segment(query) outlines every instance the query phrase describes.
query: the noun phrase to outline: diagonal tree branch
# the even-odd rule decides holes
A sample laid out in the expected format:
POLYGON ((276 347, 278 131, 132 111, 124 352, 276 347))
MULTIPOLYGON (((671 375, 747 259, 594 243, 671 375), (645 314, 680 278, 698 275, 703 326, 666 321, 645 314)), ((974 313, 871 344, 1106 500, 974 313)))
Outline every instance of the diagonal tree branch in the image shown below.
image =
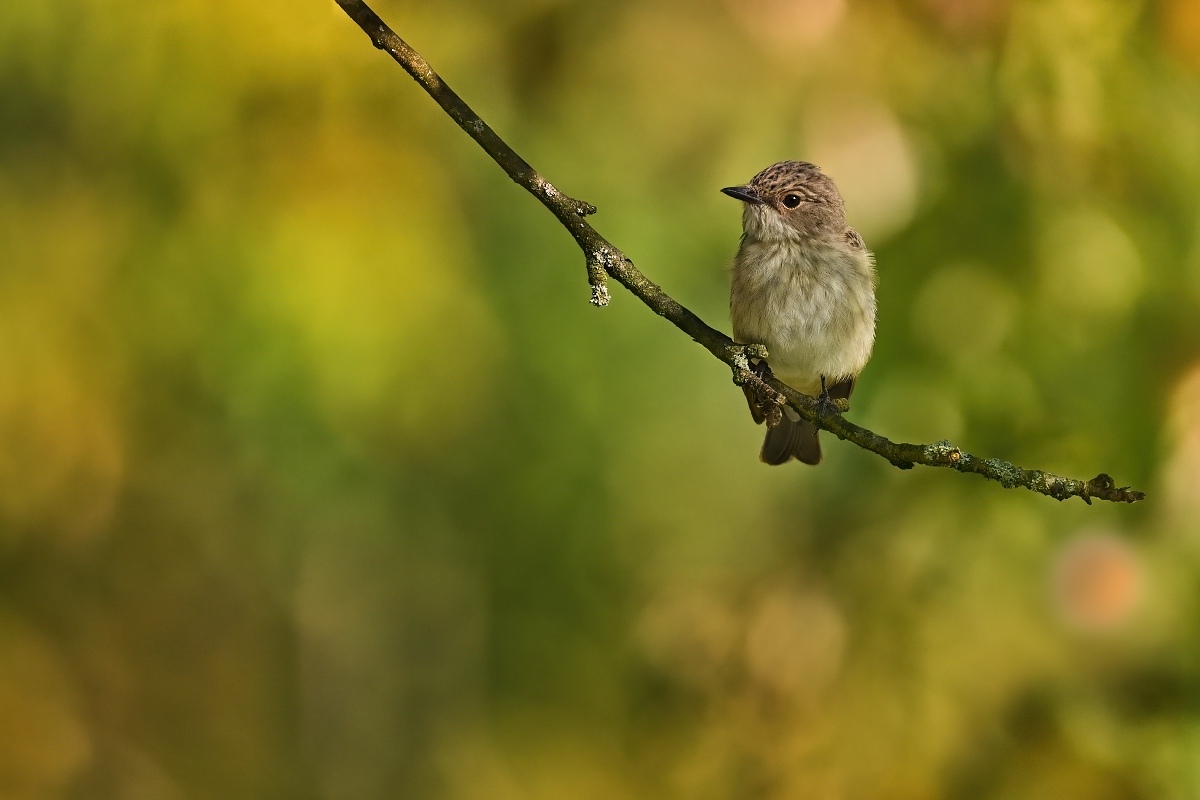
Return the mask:
POLYGON ((597 210, 591 205, 564 195, 527 163, 440 78, 423 57, 391 30, 362 0, 336 0, 339 6, 360 26, 376 48, 383 50, 402 66, 462 129, 477 142, 512 179, 539 200, 572 235, 585 256, 593 305, 602 306, 610 301, 605 277, 613 277, 657 314, 667 319, 732 369, 734 383, 750 388, 765 404, 788 405, 818 427, 882 457, 903 470, 917 465, 949 468, 995 480, 1007 488, 1021 487, 1061 500, 1077 496, 1090 504, 1093 498, 1130 504, 1144 499, 1144 493, 1117 486, 1111 477, 1103 473, 1089 481, 1066 478, 1038 470, 1026 470, 998 459, 983 459, 965 452, 946 441, 928 445, 896 443, 846 420, 843 416, 775 379, 771 372, 751 369, 751 359, 768 356, 762 345, 741 345, 708 325, 642 274, 629 258, 597 232, 585 218, 597 210))

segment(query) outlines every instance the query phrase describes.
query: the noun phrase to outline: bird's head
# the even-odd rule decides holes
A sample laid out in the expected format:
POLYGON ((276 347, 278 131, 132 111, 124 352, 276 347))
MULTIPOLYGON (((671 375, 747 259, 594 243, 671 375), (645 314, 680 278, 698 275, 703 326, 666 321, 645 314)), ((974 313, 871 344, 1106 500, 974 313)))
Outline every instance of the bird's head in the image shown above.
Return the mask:
POLYGON ((766 241, 812 239, 841 235, 846 227, 844 202, 833 181, 810 162, 783 161, 766 168, 745 185, 723 188, 722 193, 744 202, 743 229, 749 238, 766 241))

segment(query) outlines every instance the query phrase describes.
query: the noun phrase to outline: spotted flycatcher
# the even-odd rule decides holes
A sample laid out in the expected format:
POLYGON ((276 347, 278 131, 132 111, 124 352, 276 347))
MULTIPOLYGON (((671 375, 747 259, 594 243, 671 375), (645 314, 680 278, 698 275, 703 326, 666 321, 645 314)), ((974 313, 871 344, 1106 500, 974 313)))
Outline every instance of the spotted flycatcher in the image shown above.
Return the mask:
MULTIPOLYGON (((746 185, 724 188, 722 192, 743 202, 743 235, 732 269, 730 311, 736 341, 766 346, 768 365, 776 377, 799 392, 828 400, 850 398, 857 377, 870 358, 874 340, 876 307, 874 259, 858 233, 846 224, 844 203, 833 181, 813 164, 788 160, 764 169, 746 185)), ((797 415, 790 407, 775 415, 764 414, 753 391, 746 391, 755 423, 769 422, 760 457, 766 464, 781 465, 793 458, 807 464, 818 464, 822 457, 817 428, 797 415)))

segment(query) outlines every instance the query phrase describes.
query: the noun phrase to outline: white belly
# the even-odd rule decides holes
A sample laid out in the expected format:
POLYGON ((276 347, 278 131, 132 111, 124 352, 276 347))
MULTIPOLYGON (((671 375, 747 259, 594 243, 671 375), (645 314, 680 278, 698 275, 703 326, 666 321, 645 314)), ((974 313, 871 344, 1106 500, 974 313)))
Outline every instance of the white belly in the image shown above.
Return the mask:
POLYGON ((870 358, 875 330, 874 269, 867 251, 816 244, 745 242, 734 263, 731 293, 731 317, 736 340, 743 343, 760 343, 768 347, 768 364, 781 380, 803 393, 814 394, 820 390, 822 375, 829 385, 842 378, 858 375, 870 358))

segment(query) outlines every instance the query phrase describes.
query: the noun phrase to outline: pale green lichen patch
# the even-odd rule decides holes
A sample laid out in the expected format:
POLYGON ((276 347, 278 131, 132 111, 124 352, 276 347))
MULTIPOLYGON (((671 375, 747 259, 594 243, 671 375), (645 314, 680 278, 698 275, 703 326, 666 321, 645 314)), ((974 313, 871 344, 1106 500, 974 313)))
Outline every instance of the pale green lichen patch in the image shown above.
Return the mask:
POLYGON ((610 294, 605 283, 594 283, 591 288, 592 289, 590 302, 593 306, 600 307, 604 307, 608 305, 610 301, 610 294))
POLYGON ((1000 483, 1006 488, 1012 488, 1023 484, 1024 470, 1009 463, 996 458, 985 459, 982 463, 986 470, 984 474, 1000 483))
POLYGON ((930 465, 945 465, 956 466, 963 462, 963 452, 946 439, 923 447, 930 465))

